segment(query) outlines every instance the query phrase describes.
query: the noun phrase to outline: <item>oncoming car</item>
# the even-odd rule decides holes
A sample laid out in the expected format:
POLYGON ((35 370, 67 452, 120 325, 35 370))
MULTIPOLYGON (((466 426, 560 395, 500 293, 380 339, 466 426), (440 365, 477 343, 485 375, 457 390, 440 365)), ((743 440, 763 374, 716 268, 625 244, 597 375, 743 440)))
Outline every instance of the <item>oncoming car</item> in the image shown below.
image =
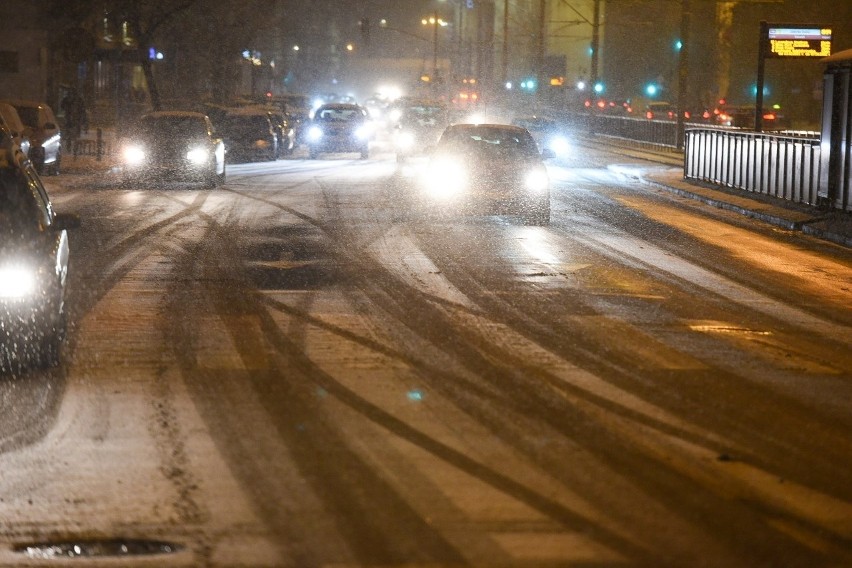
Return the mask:
POLYGON ((306 135, 306 141, 309 147, 309 155, 311 159, 315 159, 322 153, 345 153, 358 152, 364 160, 369 157, 369 143, 373 135, 373 129, 366 109, 358 104, 348 103, 328 103, 317 108, 306 135))
POLYGON ((549 149, 556 157, 564 157, 570 152, 571 146, 570 140, 564 129, 556 120, 536 115, 519 117, 512 120, 512 124, 526 129, 533 137, 541 149, 549 149))
POLYGON ((396 108, 401 113, 394 130, 393 141, 396 152, 397 161, 402 162, 409 157, 422 154, 426 148, 435 144, 443 131, 449 123, 449 113, 445 104, 439 101, 421 100, 409 100, 396 108))
POLYGON ((153 178, 200 181, 210 188, 225 182, 225 149, 222 140, 215 136, 211 122, 206 115, 197 112, 183 111, 157 111, 142 115, 132 133, 122 140, 121 157, 125 181, 149 180, 153 178))
POLYGON ((55 213, 49 198, 32 164, 9 138, 0 131, 0 369, 28 365, 55 366, 59 361, 61 345, 65 337, 67 316, 65 300, 69 261, 69 240, 67 231, 79 226, 80 221, 76 215, 55 213))
POLYGON ((458 210, 459 208, 496 214, 512 214, 521 216, 528 224, 547 225, 550 221, 550 202, 549 177, 543 159, 553 156, 552 152, 546 149, 541 152, 528 130, 517 126, 496 124, 456 124, 446 128, 432 154, 423 175, 420 186, 414 197, 418 203, 432 209, 437 208, 458 210))

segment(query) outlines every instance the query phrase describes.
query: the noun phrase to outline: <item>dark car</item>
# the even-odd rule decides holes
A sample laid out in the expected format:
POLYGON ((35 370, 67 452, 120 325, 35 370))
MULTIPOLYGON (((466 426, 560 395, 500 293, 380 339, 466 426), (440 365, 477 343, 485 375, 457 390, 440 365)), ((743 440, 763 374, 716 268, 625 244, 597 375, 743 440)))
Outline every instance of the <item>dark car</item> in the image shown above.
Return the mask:
POLYGON ((358 152, 364 159, 369 157, 369 143, 373 134, 373 129, 366 109, 359 105, 351 103, 328 103, 317 108, 307 133, 306 141, 309 147, 309 154, 311 159, 315 159, 322 153, 345 153, 358 152))
POLYGON ((274 121, 267 110, 258 108, 244 107, 229 110, 221 119, 220 128, 230 162, 237 161, 257 161, 261 160, 274 161, 279 157, 279 135, 274 121))
POLYGON ((279 155, 278 157, 291 155, 294 151, 296 146, 296 133, 292 121, 287 115, 280 111, 276 110, 269 110, 268 114, 272 122, 276 132, 279 155))
POLYGON ((450 122, 448 109, 445 104, 439 101, 421 100, 411 100, 400 106, 396 107, 399 111, 399 116, 393 131, 393 141, 398 161, 402 162, 409 157, 424 153, 425 149, 436 144, 441 135, 450 122))
POLYGON ((67 230, 79 226, 78 216, 56 214, 38 175, 32 164, 4 133, 0 132, 0 369, 30 365, 55 366, 59 362, 61 346, 66 332, 66 313, 65 300, 69 261, 69 241, 67 230))
POLYGON ((61 162, 61 133, 58 122, 51 107, 45 103, 36 101, 16 100, 7 100, 6 102, 15 108, 24 127, 24 135, 30 139, 30 149, 27 155, 40 174, 51 173, 55 175, 59 174, 61 162))
POLYGON ((202 182, 211 188, 225 181, 225 148, 222 140, 216 136, 211 122, 204 113, 186 111, 158 111, 143 115, 136 124, 131 133, 122 139, 121 156, 125 181, 135 181, 157 179, 170 179, 202 182))
POLYGON ((431 210, 438 208, 450 210, 466 209, 494 214, 513 214, 521 216, 528 224, 547 225, 550 220, 549 178, 543 159, 553 156, 549 150, 540 151, 533 137, 526 129, 511 125, 489 124, 455 124, 445 130, 433 152, 423 175, 421 186, 415 197, 420 204, 431 210))
POLYGON ((512 125, 527 129, 534 138, 540 149, 549 149, 557 157, 565 156, 570 152, 571 146, 570 138, 565 127, 557 121, 550 118, 536 115, 517 117, 511 121, 512 125))

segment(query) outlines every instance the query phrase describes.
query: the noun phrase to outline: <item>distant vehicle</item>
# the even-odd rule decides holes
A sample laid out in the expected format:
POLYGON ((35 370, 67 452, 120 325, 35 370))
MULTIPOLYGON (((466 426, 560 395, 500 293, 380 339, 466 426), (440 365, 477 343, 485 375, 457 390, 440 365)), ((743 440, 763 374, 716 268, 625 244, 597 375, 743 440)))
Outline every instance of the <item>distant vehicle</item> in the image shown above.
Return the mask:
POLYGON ((570 138, 565 129, 559 122, 553 119, 535 115, 530 116, 517 117, 512 120, 510 124, 524 128, 533 136, 540 149, 550 149, 556 157, 566 156, 570 151, 571 147, 570 138))
POLYGON ((296 135, 295 130, 290 119, 281 111, 276 109, 272 110, 267 110, 276 132, 278 140, 278 157, 290 155, 294 152, 296 145, 296 135))
POLYGON ((16 109, 11 105, 4 102, 0 102, 0 126, 5 127, 6 131, 10 134, 17 147, 27 156, 31 146, 30 139, 26 136, 25 127, 16 109))
POLYGON ((414 207, 424 206, 429 210, 437 209, 479 211, 495 214, 512 214, 521 216, 526 223, 534 225, 549 225, 551 212, 548 174, 543 159, 553 156, 549 150, 540 151, 531 134, 525 129, 517 126, 493 124, 456 124, 447 127, 430 157, 428 166, 424 169, 420 187, 412 196, 414 207))
POLYGON ((373 126, 369 119, 366 109, 360 105, 349 103, 328 103, 317 108, 308 130, 306 141, 309 147, 309 155, 311 159, 316 159, 322 153, 345 153, 358 152, 363 160, 369 157, 369 143, 373 135, 373 126))
POLYGON ((224 143, 215 133, 212 123, 207 116, 201 113, 188 111, 159 111, 142 115, 130 134, 121 141, 121 156, 125 181, 146 181, 152 179, 172 179, 203 182, 209 189, 224 182, 226 174, 224 143))
MULTIPOLYGON (((720 111, 716 118, 717 124, 721 126, 728 126, 747 129, 754 129, 755 125, 755 118, 756 106, 726 106, 719 109, 720 111)), ((786 127, 786 122, 784 117, 778 110, 772 109, 765 109, 762 116, 763 130, 780 130, 786 127)))
POLYGON ((65 301, 69 262, 69 240, 67 231, 79 226, 81 220, 75 215, 56 213, 35 169, 7 132, 0 132, 0 368, 11 369, 15 367, 35 365, 47 367, 56 366, 60 360, 61 346, 66 334, 67 316, 65 301))
POLYGON ((251 161, 263 160, 274 161, 279 157, 279 142, 275 124, 267 111, 262 109, 248 107, 229 110, 221 119, 221 124, 218 128, 224 140, 229 162, 238 160, 251 161))
POLYGON ((423 154, 428 147, 435 145, 443 132, 450 122, 449 112, 446 105, 439 101, 424 99, 409 99, 404 103, 394 108, 399 110, 400 114, 393 132, 393 141, 396 152, 397 161, 401 162, 412 156, 423 154))
POLYGON ((30 143, 29 157, 39 174, 51 173, 57 176, 60 171, 62 144, 59 124, 51 107, 43 102, 19 100, 8 100, 2 101, 13 106, 16 110, 20 119, 24 126, 24 132, 30 143))
POLYGON ((271 98, 270 101, 281 109, 287 118, 294 131, 296 145, 304 143, 306 130, 311 118, 311 100, 307 95, 297 94, 283 94, 271 98))
POLYGON ((647 104, 645 111, 645 118, 652 120, 656 120, 673 121, 677 119, 677 111, 674 105, 668 102, 651 102, 647 104))

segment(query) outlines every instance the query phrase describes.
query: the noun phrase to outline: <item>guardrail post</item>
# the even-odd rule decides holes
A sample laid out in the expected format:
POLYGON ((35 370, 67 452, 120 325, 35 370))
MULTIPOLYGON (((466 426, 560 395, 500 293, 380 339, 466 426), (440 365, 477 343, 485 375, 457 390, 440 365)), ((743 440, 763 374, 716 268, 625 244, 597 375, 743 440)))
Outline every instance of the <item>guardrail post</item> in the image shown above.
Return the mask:
POLYGON ((103 139, 102 128, 97 128, 96 131, 96 160, 99 161, 101 160, 103 153, 103 139))

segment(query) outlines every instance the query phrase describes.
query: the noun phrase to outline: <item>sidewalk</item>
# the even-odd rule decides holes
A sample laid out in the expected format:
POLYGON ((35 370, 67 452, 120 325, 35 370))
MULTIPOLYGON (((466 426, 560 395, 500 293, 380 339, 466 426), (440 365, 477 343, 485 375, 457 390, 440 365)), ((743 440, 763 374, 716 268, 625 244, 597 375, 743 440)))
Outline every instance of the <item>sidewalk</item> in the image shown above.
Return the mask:
POLYGON ((777 198, 726 187, 686 180, 683 176, 683 157, 682 153, 648 150, 618 146, 603 145, 592 142, 595 147, 605 146, 606 150, 673 167, 671 169, 648 173, 638 179, 643 182, 688 198, 694 199, 719 208, 731 211, 775 225, 791 231, 798 231, 817 238, 852 248, 852 213, 834 210, 825 210, 777 198))
POLYGON ((671 170, 651 173, 643 177, 641 181, 667 190, 682 196, 697 200, 719 208, 732 211, 793 231, 799 231, 805 234, 852 248, 852 215, 839 211, 826 211, 776 198, 769 197, 734 189, 702 184, 685 180, 682 171, 671 170))

